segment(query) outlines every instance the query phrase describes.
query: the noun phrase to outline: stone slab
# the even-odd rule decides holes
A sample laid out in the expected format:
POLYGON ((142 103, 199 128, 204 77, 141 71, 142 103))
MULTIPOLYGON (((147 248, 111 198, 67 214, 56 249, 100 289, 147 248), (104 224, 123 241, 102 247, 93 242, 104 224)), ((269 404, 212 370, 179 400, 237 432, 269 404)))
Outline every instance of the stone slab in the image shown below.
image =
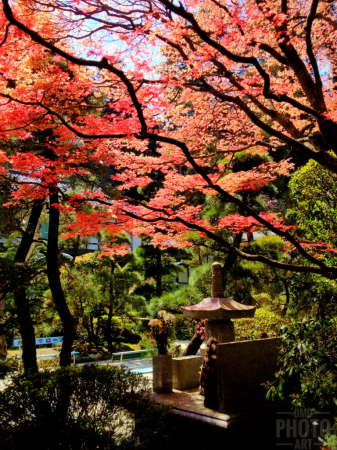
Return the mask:
POLYGON ((265 339, 218 344, 216 352, 217 358, 217 369, 219 400, 219 411, 225 413, 235 413, 255 405, 266 403, 265 397, 268 390, 260 384, 275 380, 275 374, 277 370, 277 360, 280 344, 280 338, 265 339))
POLYGON ((199 386, 200 369, 203 362, 203 356, 193 356, 189 356, 174 358, 172 360, 172 373, 173 389, 182 390, 191 389, 199 386))
MULTIPOLYGON (((193 389, 182 391, 173 389, 172 393, 166 394, 152 394, 152 399, 157 402, 172 405, 176 414, 196 420, 196 424, 201 421, 208 423, 212 423, 218 427, 228 429, 245 422, 248 423, 255 417, 265 413, 273 418, 275 425, 275 410, 280 411, 284 409, 281 404, 268 403, 264 405, 253 405, 238 413, 228 414, 213 410, 204 407, 204 397, 201 396, 198 389, 193 389)), ((285 411, 290 411, 290 405, 286 403, 285 411)), ((275 447, 271 447, 267 450, 270 450, 275 447)), ((263 428, 263 421, 261 423, 263 428)))

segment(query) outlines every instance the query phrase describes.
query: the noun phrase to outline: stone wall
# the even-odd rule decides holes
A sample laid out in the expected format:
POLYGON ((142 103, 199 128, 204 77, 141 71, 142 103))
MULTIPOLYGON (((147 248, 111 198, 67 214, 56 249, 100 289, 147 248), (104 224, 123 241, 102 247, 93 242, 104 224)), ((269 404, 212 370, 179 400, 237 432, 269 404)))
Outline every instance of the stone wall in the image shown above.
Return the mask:
POLYGON ((234 342, 218 344, 216 352, 217 356, 217 369, 219 400, 219 412, 230 413, 241 412, 245 409, 265 402, 265 398, 267 390, 261 384, 275 379, 274 376, 277 370, 277 360, 280 344, 280 338, 269 338, 257 340, 234 342))
POLYGON ((199 380, 201 368, 203 361, 203 356, 184 356, 186 357, 172 358, 172 373, 173 389, 182 390, 195 388, 199 386, 199 380))

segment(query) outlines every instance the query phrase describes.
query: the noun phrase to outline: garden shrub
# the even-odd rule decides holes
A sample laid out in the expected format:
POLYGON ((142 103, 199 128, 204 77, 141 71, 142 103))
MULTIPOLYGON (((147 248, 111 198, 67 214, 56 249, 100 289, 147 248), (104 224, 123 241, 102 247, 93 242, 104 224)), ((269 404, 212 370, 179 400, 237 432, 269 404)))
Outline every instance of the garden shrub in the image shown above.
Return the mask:
POLYGON ((187 306, 195 304, 199 302, 204 298, 209 297, 211 293, 212 263, 207 263, 197 267, 194 267, 189 279, 189 284, 173 291, 164 294, 160 297, 153 297, 147 307, 149 313, 151 317, 155 317, 157 310, 165 310, 172 313, 181 313, 181 306, 187 306))
POLYGON ((176 338, 179 340, 188 340, 192 338, 195 332, 195 325, 189 321, 185 320, 182 315, 176 315, 175 318, 175 327, 176 338))
POLYGON ((337 421, 334 426, 332 428, 330 432, 329 431, 325 439, 328 449, 333 450, 337 450, 337 421))
POLYGON ((236 319, 234 324, 236 341, 243 341, 247 340, 260 339, 262 333, 266 333, 270 336, 274 335, 277 331, 277 328, 283 324, 289 323, 287 322, 289 321, 279 315, 264 308, 258 308, 255 313, 254 318, 248 319, 236 319))
POLYGON ((18 358, 16 357, 12 357, 2 361, 0 359, 0 379, 13 372, 18 370, 19 366, 18 358))
POLYGON ((280 368, 278 374, 277 380, 268 392, 268 397, 284 399, 288 394, 292 399, 293 406, 313 409, 319 412, 328 410, 332 415, 337 416, 337 327, 334 319, 330 320, 317 319, 309 316, 281 328, 281 338, 282 344, 279 355, 280 368))
POLYGON ((70 450, 113 449, 117 448, 123 450, 134 448, 145 449, 160 449, 174 433, 173 419, 170 407, 156 404, 150 400, 149 381, 141 375, 118 369, 112 366, 87 365, 82 368, 74 367, 60 368, 54 371, 46 370, 36 374, 13 376, 11 384, 0 393, 0 433, 2 450, 21 450, 28 445, 36 450, 72 449, 70 450))

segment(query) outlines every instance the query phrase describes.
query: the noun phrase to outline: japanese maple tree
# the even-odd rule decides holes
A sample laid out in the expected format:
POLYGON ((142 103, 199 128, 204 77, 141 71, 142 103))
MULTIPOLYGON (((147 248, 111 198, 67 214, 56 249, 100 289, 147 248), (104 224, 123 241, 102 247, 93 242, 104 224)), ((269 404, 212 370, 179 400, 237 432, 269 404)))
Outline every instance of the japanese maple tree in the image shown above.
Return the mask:
MULTIPOLYGON (((64 94, 56 98, 51 95, 31 95, 29 83, 21 89, 6 87, 1 95, 9 112, 6 132, 17 120, 17 111, 24 105, 29 107, 30 117, 22 117, 20 127, 26 130, 31 121, 43 120, 56 123, 64 144, 80 138, 89 152, 79 149, 73 162, 88 156, 98 165, 114 166, 118 171, 113 177, 119 184, 120 195, 112 197, 106 188, 89 189, 72 198, 68 207, 76 212, 76 222, 70 226, 68 236, 92 234, 104 226, 111 232, 126 230, 151 235, 153 245, 181 247, 189 245, 188 234, 190 230, 198 231, 214 241, 226 252, 230 251, 247 260, 260 261, 281 269, 315 273, 335 278, 337 269, 315 254, 325 254, 322 246, 313 251, 317 241, 303 244, 292 227, 284 223, 282 217, 274 211, 259 211, 243 201, 243 191, 258 189, 282 175, 288 175, 293 166, 290 159, 266 162, 248 171, 236 172, 231 171, 234 154, 240 152, 261 153, 283 148, 294 154, 300 152, 333 173, 337 172, 337 139, 335 73, 336 63, 336 13, 334 2, 287 0, 274 1, 248 0, 241 2, 210 0, 203 1, 189 0, 177 4, 168 0, 149 1, 77 0, 32 0, 25 2, 3 0, 2 51, 15 34, 34 43, 34 48, 52 52, 60 63, 79 73, 92 70, 91 88, 109 104, 110 114, 75 114, 86 87, 70 77, 62 79, 64 94), (248 254, 218 233, 223 227, 237 232, 267 229, 283 238, 299 258, 287 263, 274 260, 265 256, 248 254), (201 205, 192 201, 199 194, 214 196, 237 207, 239 212, 222 218, 216 225, 200 217, 201 205), (135 186, 144 187, 151 183, 153 170, 160 170, 164 177, 163 187, 155 192, 149 201, 127 196, 127 190, 135 186), (149 156, 146 151, 149 139, 158 142, 160 156, 149 156), (82 206, 91 201, 97 206, 88 212, 82 206), (32 20, 34 13, 42 17, 38 24, 32 20)), ((58 151, 64 161, 68 156, 66 150, 58 151)))

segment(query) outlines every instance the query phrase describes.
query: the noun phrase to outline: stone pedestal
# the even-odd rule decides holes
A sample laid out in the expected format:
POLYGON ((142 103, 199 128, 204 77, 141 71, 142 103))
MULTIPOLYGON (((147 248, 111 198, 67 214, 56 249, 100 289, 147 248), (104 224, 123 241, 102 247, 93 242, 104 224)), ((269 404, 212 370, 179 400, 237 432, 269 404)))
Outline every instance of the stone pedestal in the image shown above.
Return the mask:
POLYGON ((156 393, 168 393, 172 392, 172 355, 153 355, 153 391, 156 393))
POLYGON ((172 373, 173 389, 181 390, 192 389, 198 387, 200 383, 199 382, 201 366, 203 361, 203 356, 184 356, 186 357, 172 358, 172 373))
POLYGON ((208 320, 205 325, 206 339, 206 344, 210 337, 217 339, 218 343, 222 343, 231 342, 235 341, 234 325, 231 320, 208 320))

